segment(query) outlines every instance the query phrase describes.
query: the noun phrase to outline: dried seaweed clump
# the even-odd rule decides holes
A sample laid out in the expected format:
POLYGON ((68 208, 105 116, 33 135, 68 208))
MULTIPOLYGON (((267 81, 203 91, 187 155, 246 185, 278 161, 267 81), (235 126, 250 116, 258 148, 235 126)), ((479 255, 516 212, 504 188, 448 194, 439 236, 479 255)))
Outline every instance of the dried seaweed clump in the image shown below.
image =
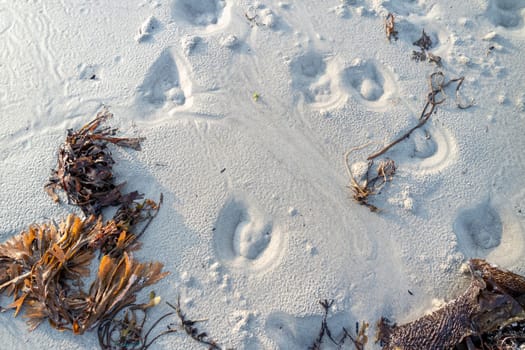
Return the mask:
POLYGON ((511 341, 518 341, 520 336, 524 336, 523 331, 520 335, 516 322, 525 320, 525 278, 521 276, 494 266, 481 259, 473 259, 469 261, 469 266, 472 276, 471 284, 463 294, 436 311, 419 319, 404 325, 398 326, 390 324, 385 318, 381 319, 378 325, 378 339, 385 350, 399 350, 424 349, 431 350, 454 349, 473 349, 476 342, 482 349, 506 349, 505 344, 511 341), (502 332, 507 335, 503 337, 502 332))
POLYGON ((102 256, 96 276, 88 290, 84 289, 83 278, 88 277, 90 273, 90 265, 96 255, 96 239, 107 231, 118 236, 117 246, 125 244, 129 236, 112 221, 106 224, 94 216, 83 219, 71 213, 60 225, 51 224, 32 225, 25 231, 0 245, 0 292, 14 297, 14 301, 8 307, 16 309, 15 316, 24 308, 30 331, 46 320, 58 330, 71 330, 77 335, 93 328, 104 319, 112 316, 124 307, 134 302, 138 291, 157 282, 166 276, 168 272, 162 272, 163 265, 157 262, 141 263, 137 261, 123 248, 120 254, 102 256))
POLYGON ((106 222, 105 226, 95 237, 91 243, 91 248, 100 249, 101 253, 109 255, 113 257, 121 255, 125 251, 131 251, 139 249, 141 244, 138 240, 145 231, 151 222, 156 216, 163 200, 162 193, 158 204, 148 198, 141 203, 137 202, 122 204, 115 214, 112 220, 106 222), (138 234, 131 233, 140 222, 147 222, 138 234))
POLYGON ((69 130, 65 142, 60 148, 58 154, 58 164, 48 182, 45 186, 46 190, 55 201, 60 201, 55 189, 62 189, 66 193, 68 201, 80 207, 85 215, 99 215, 103 207, 120 205, 131 202, 141 197, 137 191, 124 195, 121 191, 125 183, 115 184, 112 169, 114 161, 108 147, 108 142, 123 147, 140 150, 140 142, 144 139, 138 138, 124 138, 114 137, 119 129, 107 127, 101 127, 102 123, 114 116, 105 109, 98 113, 95 119, 78 130, 69 130))
POLYGON ((396 170, 395 162, 391 159, 387 158, 379 161, 377 168, 373 169, 374 160, 368 160, 367 170, 362 181, 356 179, 348 163, 348 158, 351 152, 360 148, 358 147, 348 151, 345 155, 345 163, 350 180, 350 187, 353 193, 353 197, 356 202, 369 208, 373 212, 378 212, 379 208, 369 202, 370 196, 378 194, 385 184, 392 181, 394 175, 396 170))

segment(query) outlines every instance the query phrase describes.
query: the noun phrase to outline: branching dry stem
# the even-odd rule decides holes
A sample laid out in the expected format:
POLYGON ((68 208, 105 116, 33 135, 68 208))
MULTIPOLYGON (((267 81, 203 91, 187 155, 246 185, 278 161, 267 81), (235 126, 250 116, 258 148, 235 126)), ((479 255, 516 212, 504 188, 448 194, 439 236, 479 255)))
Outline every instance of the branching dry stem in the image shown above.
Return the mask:
POLYGON ((457 83, 455 91, 457 108, 466 109, 474 105, 472 100, 468 105, 461 102, 459 90, 465 78, 463 77, 452 79, 447 82, 442 72, 436 72, 431 74, 428 80, 429 91, 425 105, 420 115, 418 123, 404 134, 382 148, 367 157, 369 162, 367 176, 364 185, 359 184, 352 173, 348 160, 349 155, 354 151, 367 147, 370 143, 360 146, 354 147, 345 153, 345 163, 350 181, 350 186, 354 193, 354 199, 359 203, 366 206, 372 211, 376 212, 380 210, 368 202, 369 196, 378 192, 385 183, 391 181, 395 172, 395 164, 393 160, 387 159, 381 162, 377 170, 378 176, 369 180, 369 173, 375 159, 383 155, 396 145, 406 139, 410 137, 413 132, 425 125, 430 118, 435 112, 438 105, 444 103, 447 97, 445 91, 446 88, 453 83, 457 83), (375 185, 379 178, 383 179, 382 183, 375 185))

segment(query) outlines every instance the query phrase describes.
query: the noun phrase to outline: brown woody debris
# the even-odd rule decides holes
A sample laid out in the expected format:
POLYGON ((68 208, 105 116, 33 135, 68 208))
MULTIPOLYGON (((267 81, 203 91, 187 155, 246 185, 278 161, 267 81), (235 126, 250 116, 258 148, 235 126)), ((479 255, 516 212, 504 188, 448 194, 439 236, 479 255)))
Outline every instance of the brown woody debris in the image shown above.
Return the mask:
POLYGON ((384 317, 378 323, 378 339, 385 350, 404 349, 425 349, 430 350, 453 349, 472 349, 475 342, 479 342, 483 349, 507 349, 505 341, 518 341, 521 337, 525 340, 525 333, 519 331, 517 320, 521 322, 525 320, 525 278, 521 276, 492 265, 481 259, 473 259, 468 262, 472 278, 470 286, 463 294, 436 311, 419 319, 404 325, 398 326, 390 324, 384 317))

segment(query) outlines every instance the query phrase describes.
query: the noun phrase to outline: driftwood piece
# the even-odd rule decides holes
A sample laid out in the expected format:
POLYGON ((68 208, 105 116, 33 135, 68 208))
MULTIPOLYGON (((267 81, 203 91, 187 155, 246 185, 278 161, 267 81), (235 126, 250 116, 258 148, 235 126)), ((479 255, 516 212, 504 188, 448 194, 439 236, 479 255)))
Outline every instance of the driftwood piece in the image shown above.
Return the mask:
POLYGON ((525 278, 519 275, 499 268, 480 259, 473 259, 468 262, 472 277, 471 284, 463 294, 439 309, 412 322, 399 326, 390 324, 388 320, 383 317, 378 324, 378 339, 381 343, 384 350, 434 350, 453 349, 465 339, 472 335, 480 336, 516 321, 525 320, 523 296, 525 296, 525 278))

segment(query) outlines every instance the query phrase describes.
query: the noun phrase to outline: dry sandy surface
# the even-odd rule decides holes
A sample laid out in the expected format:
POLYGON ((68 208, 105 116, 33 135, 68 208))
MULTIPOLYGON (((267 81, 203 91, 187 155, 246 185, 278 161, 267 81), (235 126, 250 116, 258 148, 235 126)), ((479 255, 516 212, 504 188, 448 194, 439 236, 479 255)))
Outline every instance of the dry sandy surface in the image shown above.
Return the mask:
MULTIPOLYGON (((171 275, 152 288, 165 300, 174 302, 179 294, 184 310, 194 318, 208 320, 200 326, 224 346, 240 349, 306 349, 317 336, 322 315, 319 299, 335 300, 329 323, 334 333, 363 319, 370 322, 368 350, 381 348, 373 342, 376 320, 383 315, 402 323, 416 318, 434 307, 436 300, 448 300, 462 291, 469 281, 460 274, 460 264, 475 256, 525 274, 525 89, 525 2, 519 0, 413 1, 364 0, 238 1, 229 0, 89 1, 58 0, 10 1, 0 1, 0 182, 1 242, 34 223, 63 218, 75 207, 55 204, 43 190, 67 129, 83 126, 105 105, 116 115, 110 122, 128 136, 145 136, 142 152, 113 148, 118 178, 153 199, 164 193, 164 206, 142 239, 144 247, 134 255, 141 260, 161 260, 171 275), (460 92, 465 103, 473 99, 475 106, 463 110, 456 107, 454 84, 445 90, 447 98, 427 123, 386 154, 398 166, 393 181, 370 201, 383 211, 374 213, 353 201, 343 155, 350 148, 372 142, 369 147, 350 154, 352 169, 362 169, 367 156, 416 125, 427 96, 429 75, 439 70, 448 78, 466 77, 460 92), (423 28, 434 43, 429 51, 442 58, 442 66, 410 59, 423 28), (399 40, 387 41, 384 22, 389 11, 395 15, 399 40)), ((97 349, 96 333, 79 336, 57 332, 46 324, 28 333, 23 317, 0 313, 0 349, 97 349)), ((161 338, 151 349, 197 349, 204 348, 181 334, 161 338)), ((170 310, 163 302, 152 313, 152 318, 170 310)))

